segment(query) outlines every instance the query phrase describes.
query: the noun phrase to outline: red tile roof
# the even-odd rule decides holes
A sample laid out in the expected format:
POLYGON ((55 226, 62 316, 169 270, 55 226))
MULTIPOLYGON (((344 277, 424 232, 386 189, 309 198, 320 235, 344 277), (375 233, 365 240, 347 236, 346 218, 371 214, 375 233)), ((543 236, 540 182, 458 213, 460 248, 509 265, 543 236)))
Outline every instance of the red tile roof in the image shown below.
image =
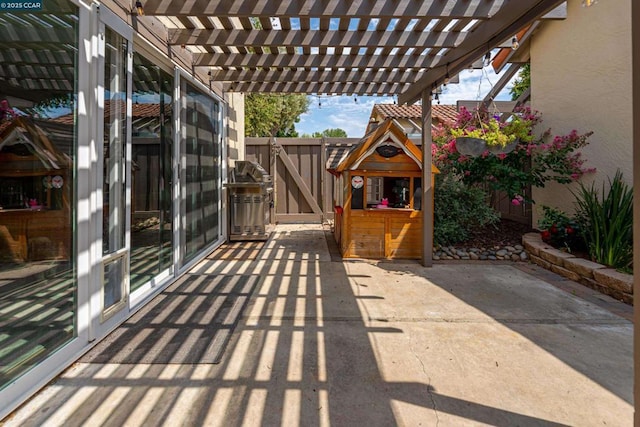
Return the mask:
MULTIPOLYGON (((383 121, 388 118, 403 119, 421 119, 422 115, 422 110, 421 105, 407 105, 385 104, 375 104, 373 109, 372 116, 380 115, 383 121)), ((432 105, 432 118, 441 122, 455 122, 457 115, 457 109, 455 105, 437 105, 432 105)))

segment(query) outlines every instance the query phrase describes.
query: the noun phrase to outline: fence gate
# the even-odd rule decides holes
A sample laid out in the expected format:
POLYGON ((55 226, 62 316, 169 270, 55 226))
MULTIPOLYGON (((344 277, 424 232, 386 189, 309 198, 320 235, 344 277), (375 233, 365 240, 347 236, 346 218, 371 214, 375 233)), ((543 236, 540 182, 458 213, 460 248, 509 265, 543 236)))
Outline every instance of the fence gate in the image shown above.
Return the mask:
POLYGON ((333 219, 333 193, 334 177, 326 171, 326 160, 337 147, 344 147, 354 145, 360 139, 354 138, 252 138, 246 137, 245 141, 246 149, 246 160, 259 162, 272 176, 274 183, 274 208, 272 212, 272 220, 281 223, 318 223, 333 219))

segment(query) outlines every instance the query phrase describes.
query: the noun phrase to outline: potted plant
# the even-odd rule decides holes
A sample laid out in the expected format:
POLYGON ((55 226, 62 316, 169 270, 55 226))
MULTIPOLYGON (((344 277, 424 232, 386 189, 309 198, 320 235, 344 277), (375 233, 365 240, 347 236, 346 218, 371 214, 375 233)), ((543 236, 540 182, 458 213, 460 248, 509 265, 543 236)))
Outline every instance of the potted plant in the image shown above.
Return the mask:
POLYGON ((506 120, 501 120, 501 115, 491 115, 486 111, 476 111, 472 114, 462 106, 460 112, 456 126, 451 129, 451 134, 456 140, 456 147, 461 154, 472 156, 478 156, 487 151, 495 154, 511 152, 520 142, 529 142, 532 138, 532 121, 525 119, 515 113, 510 114, 506 120))

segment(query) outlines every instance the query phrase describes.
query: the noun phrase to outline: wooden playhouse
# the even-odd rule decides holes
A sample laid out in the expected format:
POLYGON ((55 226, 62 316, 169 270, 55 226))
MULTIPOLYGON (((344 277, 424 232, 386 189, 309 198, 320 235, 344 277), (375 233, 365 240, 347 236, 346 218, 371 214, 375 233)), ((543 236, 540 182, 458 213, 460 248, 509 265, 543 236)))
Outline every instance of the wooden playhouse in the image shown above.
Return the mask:
MULTIPOLYGON (((393 120, 386 120, 348 151, 328 165, 328 169, 336 178, 334 189, 335 219, 334 234, 342 255, 346 258, 401 259, 420 259, 422 255, 422 214, 421 210, 422 152, 393 120)), ((431 165, 432 181, 438 169, 431 165)))

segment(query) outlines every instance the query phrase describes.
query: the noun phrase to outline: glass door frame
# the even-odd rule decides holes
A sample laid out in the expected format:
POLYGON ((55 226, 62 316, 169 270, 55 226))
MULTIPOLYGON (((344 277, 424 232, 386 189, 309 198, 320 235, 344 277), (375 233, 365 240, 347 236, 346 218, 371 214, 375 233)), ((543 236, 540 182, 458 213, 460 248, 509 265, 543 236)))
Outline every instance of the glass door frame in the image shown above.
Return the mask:
POLYGON ((91 284, 93 270, 91 252, 93 233, 91 217, 93 216, 92 201, 95 195, 92 178, 92 160, 90 155, 95 137, 95 124, 92 119, 95 83, 94 72, 93 44, 95 33, 94 14, 90 6, 78 0, 68 0, 78 8, 78 45, 75 95, 76 99, 74 109, 77 115, 75 142, 76 148, 76 158, 74 166, 75 194, 71 202, 73 211, 73 250, 70 256, 75 259, 76 303, 74 316, 76 324, 74 338, 23 374, 13 383, 0 391, 0 402, 4 402, 0 410, 0 419, 21 404, 29 396, 48 383, 54 377, 68 367, 70 362, 84 353, 91 338, 91 310, 89 302, 91 298, 91 284), (78 207, 84 207, 85 211, 80 211, 78 207))
POLYGON ((174 226, 174 257, 177 275, 183 274, 226 241, 227 225, 227 215, 226 190, 223 185, 227 178, 228 169, 227 164, 227 134, 226 130, 227 104, 224 99, 216 94, 213 90, 194 78, 189 72, 178 66, 175 69, 175 96, 174 111, 176 111, 175 148, 174 153, 179 164, 175 181, 174 214, 175 221, 174 226), (216 240, 207 246, 201 249, 197 256, 185 264, 180 247, 186 243, 182 239, 184 215, 181 209, 181 203, 186 191, 186 183, 182 182, 183 169, 186 165, 186 159, 183 158, 182 151, 183 140, 186 136, 186 127, 182 119, 183 112, 186 111, 186 102, 184 97, 183 88, 186 83, 190 84, 219 103, 218 120, 220 125, 219 140, 220 145, 219 156, 221 168, 217 183, 219 189, 218 212, 218 235, 216 240))
POLYGON ((93 224, 94 241, 93 250, 93 271, 91 283, 91 317, 90 340, 102 337, 121 323, 129 316, 129 278, 131 191, 131 126, 132 104, 131 100, 132 78, 133 29, 107 8, 94 5, 97 17, 94 47, 95 51, 96 67, 95 71, 97 104, 94 152, 97 156, 94 171, 94 191, 98 194, 93 199, 92 211, 96 211, 93 224), (104 177, 104 136, 105 96, 105 53, 107 28, 123 38, 127 44, 126 61, 126 119, 124 136, 124 175, 125 195, 119 208, 124 210, 124 224, 122 224, 123 246, 110 254, 103 254, 103 219, 104 193, 103 189, 104 177), (109 308, 104 307, 104 288, 106 267, 121 265, 122 295, 121 300, 109 308))
MULTIPOLYGON (((173 199, 171 204, 172 214, 172 241, 173 261, 170 267, 162 271, 148 282, 129 294, 129 306, 132 313, 144 305, 153 297, 171 283, 176 276, 178 262, 175 255, 179 248, 179 213, 176 209, 175 199, 178 199, 179 183, 178 163, 180 158, 176 155, 176 146, 180 136, 179 121, 179 102, 175 100, 179 90, 175 78, 175 67, 169 59, 159 54, 156 48, 152 46, 138 34, 134 32, 133 51, 144 55, 146 59, 153 60, 160 69, 174 77, 172 92, 173 99, 171 105, 174 112, 172 119, 173 123, 173 133, 171 137, 173 142, 171 168, 172 184, 171 188, 173 199)), ((128 241, 128 248, 131 248, 130 228, 129 226, 128 241)), ((132 183, 131 169, 128 173, 129 183, 132 183)), ((129 133, 131 139, 131 129, 129 133)), ((130 192, 134 190, 130 188, 130 192)))

